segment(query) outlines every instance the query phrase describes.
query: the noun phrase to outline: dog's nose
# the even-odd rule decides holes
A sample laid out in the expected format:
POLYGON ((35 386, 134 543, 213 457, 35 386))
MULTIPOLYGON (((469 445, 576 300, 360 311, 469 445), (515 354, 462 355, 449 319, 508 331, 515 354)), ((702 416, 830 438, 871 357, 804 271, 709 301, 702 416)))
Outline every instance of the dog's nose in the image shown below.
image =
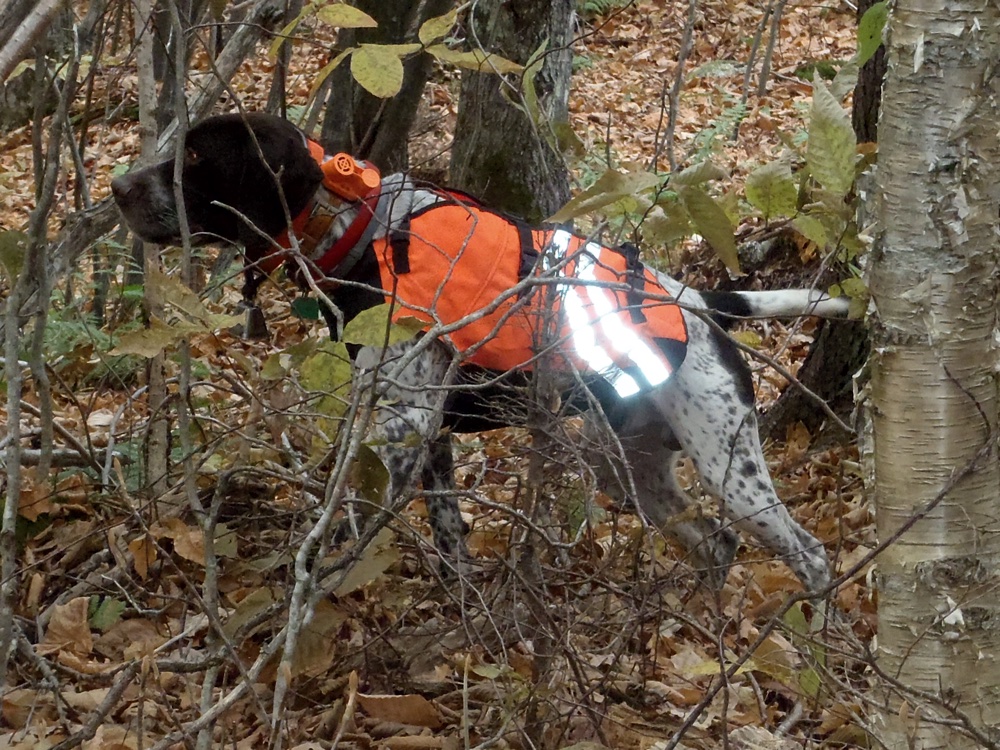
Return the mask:
POLYGON ((125 199, 126 199, 129 191, 129 181, 126 175, 122 175, 113 179, 111 183, 111 190, 115 200, 120 206, 125 199))

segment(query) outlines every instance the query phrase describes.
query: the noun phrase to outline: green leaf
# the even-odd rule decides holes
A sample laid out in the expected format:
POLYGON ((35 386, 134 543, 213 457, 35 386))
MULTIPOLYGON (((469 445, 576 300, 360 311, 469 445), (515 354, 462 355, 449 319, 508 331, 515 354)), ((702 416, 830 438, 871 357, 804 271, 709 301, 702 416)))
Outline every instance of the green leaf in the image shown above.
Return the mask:
POLYGON ((130 284, 122 287, 121 292, 121 296, 123 300, 135 302, 141 301, 144 296, 144 288, 142 284, 130 284))
POLYGON ((185 338, 192 333, 200 333, 208 330, 204 325, 179 322, 171 326, 155 317, 151 319, 149 328, 128 332, 119 336, 117 345, 108 353, 112 355, 132 354, 149 358, 154 357, 166 348, 185 338))
POLYGON ((292 314, 301 319, 310 320, 318 320, 321 316, 319 302, 316 298, 305 296, 301 296, 292 301, 291 306, 291 310, 292 314))
POLYGON ((363 498, 379 506, 383 505, 390 478, 388 470, 376 452, 370 446, 362 445, 352 465, 350 474, 351 486, 355 488, 363 498))
POLYGON ((817 218, 809 214, 799 214, 792 222, 793 227, 805 237, 816 244, 820 248, 825 248, 829 242, 828 234, 824 224, 817 218))
POLYGON ((480 50, 463 51, 453 50, 443 45, 431 45, 425 50, 444 63, 452 64, 459 67, 481 72, 494 72, 499 74, 514 73, 520 73, 524 70, 523 66, 492 53, 486 53, 480 50))
POLYGON ((729 270, 734 273, 740 273, 738 256, 732 224, 723 207, 704 191, 696 187, 682 187, 678 191, 696 229, 712 247, 729 270))
POLYGON ((847 95, 852 93, 857 83, 860 67, 856 61, 852 59, 843 64, 830 83, 830 92, 837 101, 843 102, 847 95))
POLYGON ((28 244, 28 238, 25 233, 15 230, 0 231, 0 262, 5 270, 10 286, 19 278, 24 266, 28 244))
POLYGON ((798 193, 796 181, 792 175, 789 163, 786 159, 779 159, 756 169, 748 175, 745 185, 746 197, 750 204, 760 211, 767 221, 775 217, 787 217, 796 214, 798 193))
POLYGON ((714 180, 720 180, 728 178, 730 174, 710 161, 706 160, 695 164, 675 174, 671 175, 670 180, 672 186, 689 185, 697 185, 714 180))
POLYGON ((287 374, 287 370, 282 361, 283 353, 276 353, 268 356, 260 370, 260 377, 265 380, 278 380, 282 378, 287 374))
POLYGON ((426 46, 445 37, 454 26, 457 18, 458 9, 456 8, 443 15, 428 19, 421 25, 418 31, 418 37, 421 43, 426 46))
POLYGON ((856 277, 849 277, 830 287, 829 292, 830 296, 835 297, 843 295, 852 298, 866 298, 868 293, 868 289, 863 279, 856 277))
POLYGON ((675 204, 671 206, 659 205, 652 209, 642 223, 641 228, 643 241, 652 244, 669 246, 690 235, 692 231, 690 222, 686 210, 675 204))
POLYGON ((399 546, 396 542, 394 534, 387 528, 383 528, 378 533, 376 537, 365 550, 360 559, 350 567, 338 586, 334 591, 335 596, 343 597, 382 577, 386 570, 399 559, 399 546))
POLYGON ((379 25, 372 17, 360 10, 345 3, 339 3, 322 6, 316 12, 317 17, 323 22, 341 28, 375 28, 379 25))
POLYGON ((783 619, 784 623, 792 633, 801 636, 808 634, 808 624, 800 602, 796 602, 786 613, 783 619))
POLYGON ((343 342, 326 341, 319 346, 314 354, 304 359, 299 369, 299 379, 303 388, 308 391, 327 393, 335 393, 349 386, 352 376, 350 359, 343 342))
POLYGON ((89 617, 90 625, 94 628, 103 632, 106 631, 120 620, 122 614, 126 608, 125 604, 117 599, 109 597, 105 597, 100 602, 89 617))
POLYGON ((481 664, 471 666, 470 671, 477 675, 486 679, 493 680, 497 678, 505 671, 495 665, 481 664))
POLYGON ((570 154, 580 159, 587 154, 587 149, 584 143, 575 132, 571 124, 568 120, 550 122, 550 128, 545 132, 551 131, 554 135, 558 149, 561 153, 570 154))
POLYGON ((393 307, 388 303, 384 303, 361 312, 345 326, 342 340, 346 343, 377 347, 394 344, 409 340, 426 327, 427 323, 409 317, 403 318, 395 322, 390 322, 390 314, 393 307))
POLYGON ((884 1, 873 4, 864 14, 858 25, 857 38, 858 43, 857 56, 858 65, 862 65, 871 58, 882 44, 882 35, 888 16, 888 5, 884 1))
POLYGON ((818 672, 812 668, 807 668, 799 671, 799 685, 803 693, 810 698, 814 698, 820 693, 821 681, 818 672))
POLYGON ((399 92, 402 86, 404 75, 404 69, 400 57, 392 50, 383 45, 362 44, 351 56, 351 72, 356 81, 372 95, 379 98, 390 98, 399 92))
POLYGON ((562 223, 612 204, 622 198, 659 185, 660 179, 655 175, 641 171, 624 173, 611 169, 603 174, 591 187, 577 195, 546 221, 553 223, 562 223))
POLYGON ((549 129, 543 126, 543 116, 538 100, 537 91, 535 85, 535 78, 540 71, 544 61, 544 52, 549 44, 547 36, 530 56, 525 67, 522 77, 522 88, 525 107, 532 123, 540 127, 539 129, 546 134, 546 138, 552 146, 552 135, 549 129))
POLYGON ((238 556, 238 538, 235 530, 229 528, 227 524, 223 523, 218 523, 215 528, 214 551, 217 556, 230 559, 236 559, 238 556))
POLYGON ((849 115, 822 82, 816 81, 813 88, 814 92, 808 136, 807 164, 813 178, 823 187, 841 198, 847 194, 854 182, 856 141, 849 115))

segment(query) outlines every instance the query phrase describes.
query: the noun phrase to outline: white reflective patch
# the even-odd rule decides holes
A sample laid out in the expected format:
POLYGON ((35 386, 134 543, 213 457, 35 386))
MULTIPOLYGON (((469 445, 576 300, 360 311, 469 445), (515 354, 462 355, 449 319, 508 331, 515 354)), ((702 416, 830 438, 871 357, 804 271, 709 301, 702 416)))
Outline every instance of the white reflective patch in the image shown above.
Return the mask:
MULTIPOLYGON (((579 289, 572 283, 558 285, 564 294, 564 306, 566 321, 575 350, 586 366, 606 379, 621 397, 633 396, 640 391, 639 385, 633 378, 618 367, 604 349, 597 344, 596 338, 579 289)), ((553 233, 543 260, 543 268, 547 269, 564 259, 572 236, 564 230, 558 230, 553 233)))
POLYGON ((620 369, 597 342, 596 337, 577 289, 568 288, 564 301, 567 323, 576 352, 587 366, 610 382, 621 397, 632 396, 640 391, 640 387, 632 377, 620 369))
MULTIPOLYGON (((651 386, 659 385, 670 377, 671 369, 636 333, 621 320, 608 290, 589 284, 579 285, 572 282, 558 285, 564 294, 566 322, 577 354, 589 368, 606 379, 623 398, 639 393, 641 388, 635 379, 619 367, 608 353, 597 341, 593 326, 596 322, 588 315, 583 295, 589 300, 603 331, 617 352, 629 358, 639 369, 651 386)), ((543 268, 547 270, 565 259, 573 236, 565 230, 556 230, 552 235, 543 258, 543 268)), ((582 282, 596 282, 595 263, 603 248, 593 243, 588 243, 584 251, 577 255, 576 276, 582 282)))
POLYGON ((557 263, 562 261, 566 254, 572 235, 564 229, 554 231, 543 253, 542 264, 543 270, 549 270, 557 263))
MULTIPOLYGON (((658 386, 670 377, 671 371, 657 354, 629 327, 622 322, 613 306, 607 290, 588 284, 587 292, 598 315, 602 328, 610 341, 617 351, 625 355, 635 363, 651 386, 658 386)), ((582 281, 596 281, 593 256, 589 254, 582 254, 578 266, 578 276, 582 281), (584 265, 584 257, 588 261, 584 265)), ((596 256, 600 251, 599 247, 590 242, 585 249, 596 256)))

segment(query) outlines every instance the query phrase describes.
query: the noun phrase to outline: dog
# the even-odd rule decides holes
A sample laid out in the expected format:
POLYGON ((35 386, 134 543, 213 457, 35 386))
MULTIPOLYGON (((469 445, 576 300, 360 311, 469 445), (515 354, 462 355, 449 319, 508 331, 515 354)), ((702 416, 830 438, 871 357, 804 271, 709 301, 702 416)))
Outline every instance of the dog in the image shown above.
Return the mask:
MULTIPOLYGON (((260 281, 254 269, 272 270, 285 258, 301 285, 324 289, 337 309, 325 311, 333 334, 363 310, 390 301, 397 317, 417 317, 426 334, 388 347, 366 346, 353 349, 356 387, 376 388, 379 402, 373 443, 390 474, 389 493, 398 498, 416 474, 424 485, 434 542, 445 561, 463 558, 465 527, 455 500, 450 434, 509 424, 515 417, 495 407, 511 382, 525 382, 544 360, 552 364, 565 399, 587 413, 588 435, 610 427, 621 455, 599 454, 593 469, 611 495, 634 500, 653 524, 678 538, 719 585, 733 558, 739 541, 733 527, 746 531, 791 567, 807 591, 822 592, 832 579, 824 546, 792 519, 775 493, 760 446, 750 370, 735 345, 712 318, 742 316, 845 316, 848 301, 805 289, 770 292, 699 292, 639 263, 635 247, 606 248, 562 229, 529 227, 479 205, 471 196, 415 184, 405 173, 382 178, 374 167, 342 154, 331 158, 293 125, 272 115, 254 113, 211 117, 187 131, 182 169, 183 210, 193 244, 236 243, 244 248, 251 292, 260 281), (719 500, 720 518, 699 516, 673 473, 681 454, 691 457, 704 487, 719 500), (515 361, 487 349, 512 320, 515 361), (526 300, 547 300, 548 319, 528 318, 526 300), (475 289, 459 288, 453 277, 476 281, 475 289), (421 284, 426 293, 421 301, 410 298, 421 284), (465 252, 479 264, 465 267, 465 252)), ((180 244, 182 217, 173 192, 173 159, 114 178, 111 191, 127 224, 143 241, 180 244)))

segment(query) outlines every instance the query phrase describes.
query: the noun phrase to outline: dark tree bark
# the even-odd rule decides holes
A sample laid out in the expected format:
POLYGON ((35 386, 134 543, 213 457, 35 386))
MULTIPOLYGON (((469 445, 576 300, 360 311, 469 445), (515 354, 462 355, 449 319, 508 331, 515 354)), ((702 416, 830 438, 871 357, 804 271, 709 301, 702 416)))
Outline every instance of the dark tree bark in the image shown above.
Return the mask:
MULTIPOLYGON (((279 115, 287 120, 287 99, 286 92, 288 68, 290 63, 292 47, 288 44, 284 44, 280 48, 273 72, 271 86, 265 108, 267 112, 279 115)), ((303 0, 286 0, 282 26, 286 25, 299 15, 303 7, 303 0)))
POLYGON ((208 0, 174 0, 182 28, 179 33, 175 27, 169 5, 163 1, 159 3, 156 11, 154 23, 154 69, 156 80, 162 83, 157 103, 157 128, 161 130, 175 117, 174 106, 176 100, 178 83, 176 67, 176 52, 178 43, 184 44, 185 68, 195 48, 190 38, 178 39, 178 33, 189 36, 189 31, 203 15, 208 4, 208 0))
POLYGON ((573 32, 574 0, 482 0, 471 7, 468 29, 470 43, 522 64, 548 39, 544 62, 535 80, 541 111, 548 120, 534 124, 523 109, 510 103, 520 99, 513 81, 506 81, 493 74, 466 71, 463 75, 456 133, 451 162, 451 180, 454 185, 531 222, 541 222, 570 199, 568 174, 561 155, 551 146, 542 129, 567 120, 572 57, 570 46, 573 32))
MULTIPOLYGON (((404 60, 404 81, 401 91, 392 99, 384 100, 372 96, 354 81, 347 63, 340 65, 332 75, 320 141, 329 152, 344 151, 373 162, 385 173, 405 170, 408 166, 407 141, 426 82, 432 69, 433 60, 429 54, 418 54, 404 60)), ((342 49, 362 43, 381 44, 398 44, 416 42, 418 29, 423 21, 446 13, 453 5, 452 0, 354 0, 352 4, 378 21, 378 28, 342 31, 338 46, 342 49)))
MULTIPOLYGON (((839 413, 848 413, 852 404, 852 376, 867 359, 869 351, 869 338, 867 330, 861 321, 823 323, 799 373, 799 380, 808 388, 828 402, 839 413)), ((876 142, 882 83, 886 72, 885 51, 883 46, 860 69, 853 99, 852 124, 859 143, 876 142)), ((800 388, 788 387, 761 420, 762 433, 774 439, 782 439, 789 424, 801 422, 814 433, 824 421, 825 415, 800 388)), ((858 5, 857 16, 858 20, 877 0, 861 0, 858 5)))
MULTIPOLYGON (((852 113, 853 128, 859 143, 877 143, 877 129, 881 100, 882 85, 886 71, 885 47, 881 46, 859 71, 858 81, 854 93, 852 113)), ((860 0, 857 10, 857 16, 859 20, 870 7, 875 4, 876 0, 860 0)))

